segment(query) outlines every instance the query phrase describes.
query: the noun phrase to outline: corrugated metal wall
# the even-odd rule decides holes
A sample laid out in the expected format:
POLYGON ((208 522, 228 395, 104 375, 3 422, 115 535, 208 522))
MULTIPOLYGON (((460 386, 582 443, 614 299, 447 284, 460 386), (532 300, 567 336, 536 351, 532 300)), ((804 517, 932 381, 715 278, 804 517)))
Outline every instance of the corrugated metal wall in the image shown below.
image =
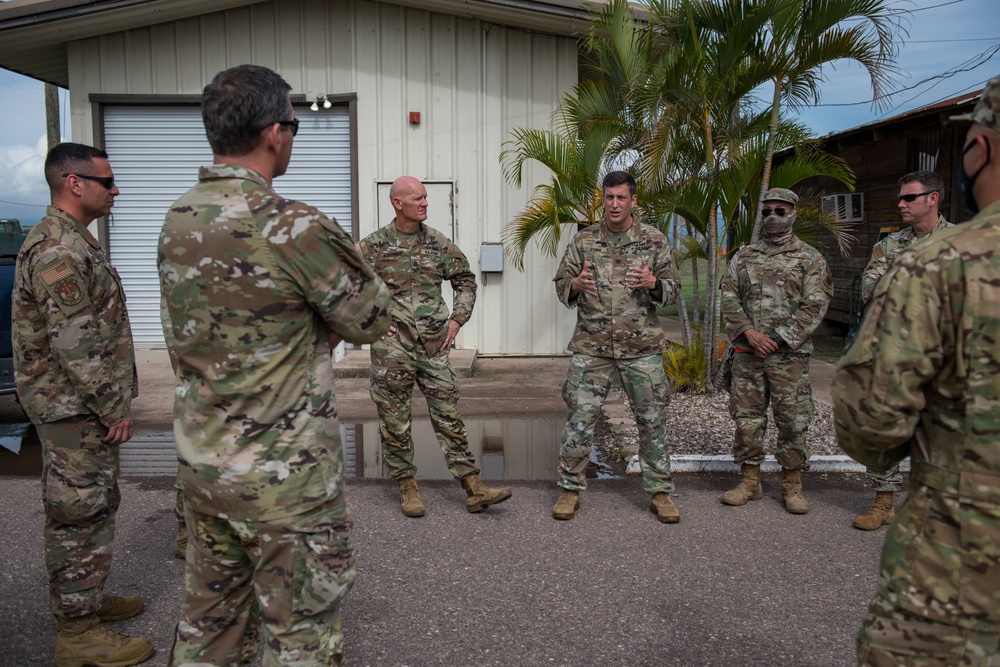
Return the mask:
MULTIPOLYGON (((219 70, 249 61, 279 70, 298 95, 357 93, 358 104, 357 134, 359 207, 357 221, 361 237, 376 229, 376 184, 404 174, 455 184, 456 239, 478 272, 480 243, 500 241, 503 226, 528 202, 533 186, 549 175, 544 168, 532 167, 525 189, 513 190, 503 180, 498 157, 514 126, 549 127, 552 113, 577 76, 577 50, 573 39, 532 34, 477 21, 369 1, 281 0, 71 43, 70 48, 73 136, 84 142, 95 136, 89 94, 142 95, 200 94, 202 87, 219 70), (409 111, 421 111, 420 125, 408 124, 409 111)), ((572 332, 574 314, 557 303, 551 281, 559 260, 531 253, 524 274, 508 266, 502 275, 490 274, 482 289, 474 317, 459 335, 458 345, 488 354, 550 354, 563 352, 572 332)))
MULTIPOLYGON (((110 258, 121 276, 128 299, 129 314, 135 346, 147 349, 165 347, 160 320, 159 283, 156 262, 159 234, 167 208, 192 186, 199 167, 213 161, 198 106, 108 106, 104 111, 104 144, 114 164, 115 176, 121 193, 116 199, 109 226, 110 258)), ((287 174, 280 179, 280 193, 287 198, 305 200, 342 224, 349 234, 352 215, 350 143, 350 119, 347 105, 313 112, 302 105, 295 110, 301 126, 287 174)))

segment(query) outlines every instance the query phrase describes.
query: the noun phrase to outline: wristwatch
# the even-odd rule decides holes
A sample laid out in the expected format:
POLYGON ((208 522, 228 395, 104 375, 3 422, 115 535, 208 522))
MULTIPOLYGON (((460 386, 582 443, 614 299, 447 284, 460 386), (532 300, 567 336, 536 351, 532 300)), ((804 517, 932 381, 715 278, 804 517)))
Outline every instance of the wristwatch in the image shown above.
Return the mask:
POLYGON ((653 287, 651 291, 662 291, 662 280, 658 278, 657 277, 653 287))
POLYGON ((777 332, 772 332, 769 336, 770 339, 780 345, 782 341, 780 337, 777 332))

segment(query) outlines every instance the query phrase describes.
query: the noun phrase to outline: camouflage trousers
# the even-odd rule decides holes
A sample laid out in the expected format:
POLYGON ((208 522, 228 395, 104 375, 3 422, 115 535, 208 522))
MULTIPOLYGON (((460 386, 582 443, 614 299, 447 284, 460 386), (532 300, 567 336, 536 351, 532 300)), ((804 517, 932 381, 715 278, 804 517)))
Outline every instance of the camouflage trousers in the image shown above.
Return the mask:
POLYGON ((895 608, 881 597, 877 597, 872 603, 857 637, 857 651, 858 665, 866 667, 1000 667, 1000 635, 993 633, 981 633, 951 625, 930 621, 895 608))
POLYGON ((120 501, 117 479, 119 464, 119 448, 102 442, 108 431, 95 416, 80 416, 35 426, 43 448, 42 490, 45 514, 44 547, 49 583, 51 610, 57 617, 72 618, 95 612, 100 606, 102 591, 110 569, 115 528, 115 517, 120 501))
POLYGON ((870 468, 866 468, 865 479, 865 486, 879 492, 889 492, 896 493, 902 490, 902 474, 900 470, 899 464, 895 464, 887 471, 883 473, 876 472, 870 468))
POLYGON ((624 389, 629 399, 638 429, 643 487, 648 494, 674 491, 670 465, 669 447, 665 435, 665 411, 669 401, 669 389, 660 354, 632 359, 617 359, 574 354, 563 389, 563 397, 568 409, 567 420, 561 438, 558 486, 566 490, 579 491, 586 489, 585 469, 590 458, 595 426, 608 393, 616 369, 620 372, 624 389))
POLYGON ((432 426, 451 473, 458 479, 480 471, 470 450, 466 428, 457 409, 458 397, 457 382, 446 350, 430 356, 419 343, 411 349, 402 348, 394 339, 388 338, 371 345, 371 398, 376 403, 379 419, 379 428, 384 460, 390 477, 395 480, 416 476, 416 469, 413 463, 414 444, 412 438, 411 400, 414 384, 418 385, 426 400, 432 426))
POLYGON ((339 665, 342 659, 343 635, 340 606, 357 576, 351 537, 351 519, 343 495, 304 513, 283 519, 264 522, 234 521, 185 509, 190 541, 186 561, 186 591, 181 620, 176 627, 170 666, 199 665, 233 666, 249 664, 256 655, 257 622, 264 644, 263 664, 267 667, 339 665))
POLYGON ((736 424, 734 440, 734 458, 737 464, 747 463, 759 466, 765 459, 763 443, 768 421, 768 407, 770 403, 778 433, 776 459, 784 469, 808 469, 809 452, 806 439, 806 432, 812 420, 814 409, 809 376, 809 355, 785 353, 779 351, 761 359, 749 353, 737 353, 734 358, 732 382, 729 403, 729 411, 736 424))

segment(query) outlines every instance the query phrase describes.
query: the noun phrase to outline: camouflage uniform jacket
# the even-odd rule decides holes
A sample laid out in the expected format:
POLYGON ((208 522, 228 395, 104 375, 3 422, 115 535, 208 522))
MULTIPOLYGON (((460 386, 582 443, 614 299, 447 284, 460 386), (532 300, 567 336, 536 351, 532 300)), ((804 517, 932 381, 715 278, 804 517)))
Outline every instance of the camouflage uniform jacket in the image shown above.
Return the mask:
POLYGON ((423 345, 428 355, 437 354, 447 333, 447 321, 452 318, 462 327, 470 319, 476 299, 477 288, 475 276, 466 257, 458 247, 438 231, 422 223, 411 244, 397 231, 394 221, 364 238, 358 245, 362 254, 388 286, 392 295, 392 319, 397 327, 398 342, 407 350, 418 344, 423 345), (442 296, 441 284, 448 280, 453 288, 454 307, 451 313, 442 296))
POLYGON ((96 415, 105 426, 112 426, 126 419, 133 398, 139 394, 131 329, 120 279, 96 240, 84 226, 62 210, 49 206, 46 216, 31 229, 18 255, 13 296, 13 342, 16 388, 23 409, 34 423, 47 423, 78 415, 96 415))
POLYGON ((639 358, 661 353, 666 349, 667 341, 656 312, 657 308, 675 301, 680 287, 671 247, 666 237, 655 228, 641 223, 633 213, 633 223, 627 231, 628 241, 618 248, 610 242, 610 233, 605 219, 577 233, 567 247, 554 279, 558 298, 567 308, 578 308, 576 328, 568 346, 569 351, 597 357, 621 359, 639 358), (654 301, 648 289, 631 289, 625 285, 628 268, 640 266, 643 258, 654 275, 662 281, 662 293, 659 301, 654 301), (584 261, 588 261, 596 283, 598 295, 594 298, 582 292, 570 298, 571 281, 582 272, 584 261))
POLYGON ((862 464, 883 471, 909 454, 912 458, 909 500, 887 533, 882 560, 879 595, 894 606, 931 621, 988 633, 1000 633, 1000 447, 996 436, 1000 418, 1000 284, 1000 205, 997 201, 967 223, 942 232, 900 255, 877 287, 855 340, 839 362, 832 389, 838 444, 862 464))
POLYGON ((886 272, 899 253, 904 250, 917 240, 924 239, 952 226, 943 216, 939 215, 939 220, 935 227, 925 236, 919 236, 909 226, 887 236, 873 246, 870 258, 863 272, 861 287, 863 303, 867 303, 877 282, 886 272))
POLYGON ((158 261, 160 280, 178 366, 174 421, 179 463, 179 477, 188 505, 199 512, 236 520, 272 520, 296 515, 336 497, 343 489, 343 461, 334 401, 330 333, 354 343, 372 342, 388 330, 389 291, 362 259, 343 230, 314 207, 281 198, 261 175, 240 166, 218 164, 200 169, 199 183, 176 201, 167 214, 159 242, 158 261))
POLYGON ((721 285, 721 310, 729 338, 736 347, 752 349, 743 333, 752 328, 766 335, 776 332, 784 343, 793 351, 811 353, 813 348, 810 336, 822 321, 833 294, 833 283, 827 264, 819 252, 793 235, 790 240, 780 245, 775 245, 764 239, 740 248, 731 259, 721 285))

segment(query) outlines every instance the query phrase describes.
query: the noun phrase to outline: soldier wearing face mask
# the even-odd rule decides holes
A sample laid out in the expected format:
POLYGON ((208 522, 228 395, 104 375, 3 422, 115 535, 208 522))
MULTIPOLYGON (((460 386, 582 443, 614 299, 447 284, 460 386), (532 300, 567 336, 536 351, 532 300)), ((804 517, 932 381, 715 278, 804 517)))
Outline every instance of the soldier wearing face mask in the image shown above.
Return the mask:
POLYGON ((734 441, 734 460, 741 465, 742 478, 738 486, 722 495, 723 504, 738 506, 762 497, 760 466, 764 459, 763 441, 767 423, 767 410, 770 402, 778 432, 776 458, 783 470, 782 495, 787 512, 804 515, 809 509, 802 491, 801 471, 808 469, 809 453, 805 436, 814 411, 809 374, 809 359, 813 348, 810 337, 822 320, 833 294, 832 278, 825 260, 817 250, 799 240, 793 232, 798 196, 789 189, 775 188, 768 191, 762 205, 764 238, 739 250, 731 259, 721 286, 721 308, 727 332, 735 350, 729 408, 736 425, 734 441))

